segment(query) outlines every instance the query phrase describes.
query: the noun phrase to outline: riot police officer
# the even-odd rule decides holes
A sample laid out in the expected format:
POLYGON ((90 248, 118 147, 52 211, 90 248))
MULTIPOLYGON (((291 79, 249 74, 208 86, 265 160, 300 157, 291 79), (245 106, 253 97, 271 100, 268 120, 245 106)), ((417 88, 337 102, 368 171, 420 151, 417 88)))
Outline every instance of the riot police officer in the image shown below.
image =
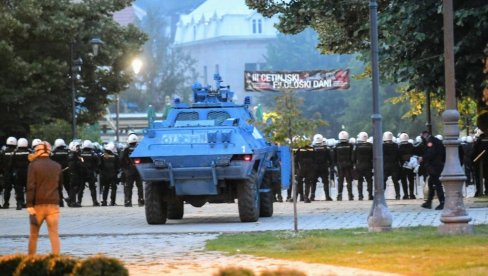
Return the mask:
POLYGON ((82 183, 81 190, 78 194, 78 201, 81 205, 85 184, 88 183, 92 199, 93 206, 100 206, 100 204, 97 200, 96 177, 97 171, 100 165, 100 160, 99 156, 95 153, 93 145, 90 140, 85 140, 82 145, 80 155, 83 161, 82 166, 82 183))
POLYGON ((398 145, 393 142, 393 134, 388 131, 383 134, 383 149, 384 171, 384 189, 386 189, 386 184, 388 177, 391 177, 394 184, 395 194, 395 199, 400 199, 400 194, 399 173, 400 169, 398 145))
POLYGON ((322 180, 325 196, 325 201, 332 201, 332 198, 330 197, 329 180, 329 168, 331 164, 331 157, 330 152, 326 144, 324 144, 324 137, 320 134, 316 134, 313 139, 313 164, 312 166, 313 170, 313 174, 312 181, 313 179, 312 187, 312 191, 311 195, 310 200, 315 200, 315 195, 317 180, 320 177, 322 180))
POLYGON ((363 181, 365 180, 367 184, 368 199, 371 200, 373 199, 373 185, 372 180, 373 158, 373 148, 372 144, 368 142, 368 134, 365 132, 359 132, 357 142, 354 153, 354 164, 357 174, 358 180, 358 184, 359 200, 363 200, 363 181))
POLYGON ((29 163, 28 157, 31 152, 28 146, 28 141, 24 138, 20 138, 17 144, 17 148, 14 152, 12 159, 12 168, 14 176, 14 186, 16 197, 17 206, 16 210, 20 210, 24 207, 25 209, 25 192, 27 185, 27 174, 29 163))
POLYGON ((8 209, 9 207, 9 202, 11 194, 12 189, 14 185, 14 175, 12 169, 12 158, 17 146, 17 139, 14 137, 9 137, 6 141, 6 145, 4 149, 2 149, 0 155, 2 171, 4 178, 4 204, 1 208, 8 209))
POLYGON ((463 154, 463 162, 464 166, 465 174, 467 178, 466 183, 466 185, 469 185, 473 183, 473 137, 471 136, 467 136, 466 138, 466 142, 462 144, 463 154))
POLYGON ((117 177, 119 170, 119 157, 114 143, 109 143, 104 146, 104 152, 101 159, 100 174, 100 184, 102 191, 102 199, 101 206, 107 206, 107 199, 109 191, 111 191, 110 196, 110 206, 115 206, 116 199, 117 181, 117 177))
POLYGON ((125 207, 132 207, 132 190, 135 181, 138 191, 138 206, 144 206, 144 202, 142 181, 132 160, 129 158, 131 153, 132 153, 137 145, 138 139, 137 134, 129 134, 127 141, 128 145, 124 149, 121 156, 121 167, 124 171, 125 176, 126 180, 124 189, 124 193, 125 197, 124 204, 125 207))
POLYGON ((400 172, 400 176, 403 192, 404 194, 403 199, 414 199, 416 198, 414 194, 415 178, 414 168, 410 167, 410 160, 414 154, 414 146, 409 141, 409 137, 407 133, 402 133, 399 138, 400 139, 399 152, 400 161, 401 167, 400 172))
POLYGON ((348 142, 349 134, 345 131, 341 131, 338 136, 340 142, 335 146, 334 153, 334 158, 338 171, 338 191, 337 200, 340 201, 342 200, 342 195, 344 184, 345 179, 347 183, 347 188, 349 196, 349 200, 353 200, 354 198, 352 191, 352 181, 353 159, 353 146, 348 142))
POLYGON ((81 207, 81 203, 76 201, 78 200, 76 198, 84 183, 82 183, 83 160, 80 156, 80 146, 78 142, 74 141, 69 144, 68 164, 69 170, 68 168, 70 182, 69 183, 69 187, 68 198, 69 196, 68 205, 70 207, 81 207))
MULTIPOLYGON (((53 150, 51 153, 51 159, 56 162, 60 164, 62 169, 63 175, 63 186, 69 196, 70 186, 69 188, 70 182, 70 173, 68 170, 68 161, 69 151, 64 140, 60 138, 55 140, 53 150)), ((62 189, 59 189, 60 197, 60 207, 64 207, 63 194, 62 189)))
POLYGON ((314 155, 313 148, 309 146, 299 148, 297 152, 297 159, 299 166, 299 176, 298 183, 301 187, 305 187, 304 193, 302 198, 305 203, 310 203, 310 195, 312 187, 314 182, 316 183, 317 179, 314 176, 314 167, 313 169, 314 155))
POLYGON ((439 178, 443 169, 445 161, 445 154, 446 154, 444 146, 440 140, 433 136, 427 131, 423 131, 422 134, 422 140, 426 146, 426 150, 421 158, 421 162, 424 163, 427 172, 429 176, 428 184, 429 188, 429 193, 426 202, 421 205, 421 207, 430 209, 432 206, 432 201, 434 197, 434 193, 437 193, 438 198, 440 204, 434 209, 438 210, 442 210, 444 207, 445 198, 442 184, 439 178))

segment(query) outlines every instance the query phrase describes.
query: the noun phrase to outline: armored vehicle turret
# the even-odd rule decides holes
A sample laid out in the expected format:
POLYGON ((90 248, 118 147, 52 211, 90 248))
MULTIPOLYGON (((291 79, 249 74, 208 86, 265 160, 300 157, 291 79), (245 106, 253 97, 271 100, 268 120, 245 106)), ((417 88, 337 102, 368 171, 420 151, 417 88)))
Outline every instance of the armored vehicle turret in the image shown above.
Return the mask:
POLYGON ((216 81, 216 89, 196 83, 192 86, 194 101, 191 105, 175 100, 166 120, 154 122, 145 132, 144 137, 132 154, 131 157, 145 184, 145 208, 147 223, 152 224, 164 224, 169 219, 182 219, 184 214, 184 202, 188 203, 195 207, 200 207, 207 203, 233 203, 237 198, 240 221, 245 222, 255 222, 260 217, 272 217, 274 196, 271 189, 280 184, 283 189, 288 188, 290 180, 290 152, 288 147, 279 147, 268 142, 260 131, 253 125, 254 119, 249 109, 251 99, 247 96, 242 105, 232 102, 233 94, 229 87, 221 86, 221 77, 217 74, 213 77, 216 81))

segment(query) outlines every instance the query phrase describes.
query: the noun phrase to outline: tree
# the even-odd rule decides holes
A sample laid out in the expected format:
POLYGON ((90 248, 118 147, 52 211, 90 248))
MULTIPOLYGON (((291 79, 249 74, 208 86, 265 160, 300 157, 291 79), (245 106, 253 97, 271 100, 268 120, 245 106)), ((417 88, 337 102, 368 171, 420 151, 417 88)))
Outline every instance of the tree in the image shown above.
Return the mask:
POLYGON ((276 106, 272 112, 268 113, 267 119, 267 123, 264 124, 254 123, 261 127, 266 135, 270 137, 274 143, 283 144, 290 144, 295 147, 310 145, 311 141, 304 138, 311 139, 318 127, 326 124, 327 123, 319 118, 311 119, 303 116, 300 108, 303 103, 303 100, 295 95, 294 91, 282 91, 280 95, 275 97, 276 106))
MULTIPOLYGON (((442 99, 444 91, 442 0, 417 1, 379 0, 379 13, 380 57, 381 73, 384 80, 394 83, 405 83, 408 91, 430 91, 442 99)), ((278 29, 285 33, 297 33, 310 26, 318 31, 320 39, 319 47, 322 52, 343 53, 360 53, 364 60, 369 60, 369 31, 368 6, 366 1, 303 0, 291 1, 255 0, 246 0, 247 5, 268 16, 281 13, 278 29)), ((457 92, 457 97, 470 96, 476 99, 481 99, 480 91, 483 82, 488 78, 483 71, 483 62, 488 55, 484 51, 488 44, 488 3, 484 0, 475 0, 471 1, 454 1, 455 17, 454 21, 457 92)))
POLYGON ((70 56, 70 44, 74 46, 74 58, 80 57, 83 62, 77 83, 78 109, 78 123, 93 123, 101 116, 108 101, 107 95, 118 93, 127 87, 133 76, 127 68, 132 57, 136 55, 147 36, 133 25, 124 27, 112 20, 112 13, 130 5, 131 0, 89 0, 79 1, 57 0, 22 0, 8 1, 0 3, 0 64, 0 106, 0 138, 8 135, 27 136, 30 132, 30 126, 34 124, 48 124, 59 119, 71 121, 71 93, 69 76, 71 63, 70 56), (89 40, 97 35, 105 42, 98 56, 92 56, 89 40), (111 70, 98 70, 99 66, 104 66, 111 70))
POLYGON ((140 23, 141 29, 148 33, 151 39, 147 41, 143 48, 142 57, 144 61, 144 67, 133 86, 123 94, 122 100, 125 102, 134 102, 138 104, 137 112, 145 112, 150 103, 158 112, 162 112, 165 105, 165 99, 177 95, 182 98, 187 99, 191 93, 191 82, 196 79, 196 72, 193 67, 195 62, 189 55, 184 54, 181 50, 172 46, 173 42, 170 35, 168 22, 169 22, 167 11, 160 7, 158 2, 147 8, 147 14, 140 23))

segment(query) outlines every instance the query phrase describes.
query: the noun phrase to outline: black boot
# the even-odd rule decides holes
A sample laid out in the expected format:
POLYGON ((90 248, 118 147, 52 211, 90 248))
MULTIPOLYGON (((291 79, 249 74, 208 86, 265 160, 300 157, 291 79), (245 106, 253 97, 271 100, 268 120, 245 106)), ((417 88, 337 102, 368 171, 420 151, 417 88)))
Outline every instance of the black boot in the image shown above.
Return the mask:
POLYGON ((434 209, 437 210, 443 210, 444 206, 444 202, 442 202, 434 209))
POLYGON ((421 206, 422 208, 431 209, 432 207, 432 203, 431 201, 428 201, 424 202, 421 206))
POLYGON ((144 199, 140 198, 138 201, 138 206, 142 207, 143 205, 144 207, 145 201, 144 203, 144 199))
POLYGON ((101 206, 107 206, 107 201, 102 201, 101 204, 101 206))

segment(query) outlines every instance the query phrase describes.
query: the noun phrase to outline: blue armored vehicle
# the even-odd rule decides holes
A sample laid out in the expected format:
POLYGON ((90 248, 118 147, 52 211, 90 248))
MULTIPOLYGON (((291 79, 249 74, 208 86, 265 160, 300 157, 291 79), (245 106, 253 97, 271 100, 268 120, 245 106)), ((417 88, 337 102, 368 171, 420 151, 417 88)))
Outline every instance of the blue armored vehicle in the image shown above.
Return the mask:
POLYGON ((195 207, 200 207, 207 203, 233 203, 237 198, 240 221, 245 222, 255 222, 260 217, 270 217, 273 213, 273 188, 280 185, 284 190, 289 186, 290 176, 290 155, 288 147, 279 147, 266 141, 264 136, 253 124, 254 118, 249 109, 251 99, 247 96, 242 105, 232 102, 233 94, 228 87, 222 86, 220 76, 215 74, 216 88, 204 87, 196 82, 193 86, 194 103, 187 104, 175 101, 165 121, 154 121, 146 131, 144 137, 131 155, 133 161, 145 184, 145 208, 147 223, 152 224, 165 224, 167 219, 183 219, 185 202, 195 207))

